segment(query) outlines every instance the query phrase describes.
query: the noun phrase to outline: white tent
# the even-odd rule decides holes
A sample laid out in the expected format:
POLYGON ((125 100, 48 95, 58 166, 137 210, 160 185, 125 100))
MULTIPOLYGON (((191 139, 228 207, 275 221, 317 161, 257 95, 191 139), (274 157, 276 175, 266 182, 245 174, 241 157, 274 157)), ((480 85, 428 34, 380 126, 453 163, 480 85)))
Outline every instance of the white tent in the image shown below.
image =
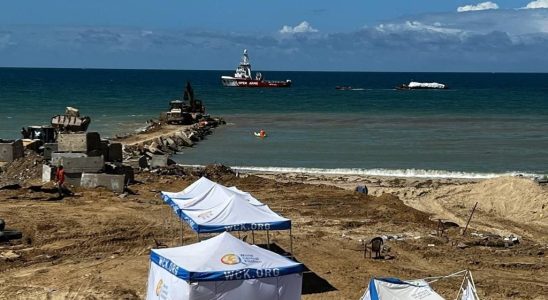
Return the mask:
POLYGON ((360 300, 437 300, 442 300, 445 298, 442 297, 433 290, 425 280, 420 280, 404 281, 394 278, 374 278, 370 280, 368 288, 360 300))
POLYGON ((466 300, 479 300, 472 275, 469 270, 463 270, 445 276, 429 277, 422 279, 404 281, 394 278, 374 278, 370 280, 368 287, 366 291, 360 300, 437 300, 444 299, 431 288, 429 284, 433 283, 439 280, 464 276, 461 285, 458 291, 456 299, 466 300))
POLYGON ((150 256, 151 261, 147 289, 147 300, 186 299, 190 300, 207 299, 230 300, 252 299, 293 300, 300 299, 301 295, 303 265, 272 252, 246 243, 225 232, 215 237, 198 243, 180 247, 161 249, 153 249, 150 256))
POLYGON ((291 228, 291 220, 282 217, 274 212, 266 205, 256 199, 248 193, 241 191, 235 187, 229 188, 211 181, 204 177, 202 177, 182 191, 176 193, 162 192, 162 199, 171 206, 177 215, 191 226, 197 233, 212 232, 262 230, 283 230, 291 228))

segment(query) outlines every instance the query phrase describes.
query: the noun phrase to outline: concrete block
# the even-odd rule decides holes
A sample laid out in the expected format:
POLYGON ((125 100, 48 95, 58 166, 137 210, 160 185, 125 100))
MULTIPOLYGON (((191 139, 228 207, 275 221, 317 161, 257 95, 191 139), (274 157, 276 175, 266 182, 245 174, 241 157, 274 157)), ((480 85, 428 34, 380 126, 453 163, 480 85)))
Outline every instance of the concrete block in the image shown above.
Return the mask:
POLYGON ((87 154, 83 153, 69 153, 57 152, 53 152, 51 156, 51 165, 56 166, 63 164, 63 159, 66 158, 74 158, 87 157, 87 154))
POLYGON ((148 168, 150 167, 148 159, 146 155, 142 155, 138 160, 138 167, 142 169, 148 168))
POLYGON ((122 144, 120 143, 110 143, 108 146, 108 155, 106 160, 110 162, 121 162, 123 159, 123 153, 122 144))
POLYGON ((65 184, 70 185, 68 186, 73 186, 77 187, 81 186, 81 183, 82 173, 77 173, 79 172, 73 173, 71 173, 65 172, 65 184))
POLYGON ((45 183, 49 182, 55 179, 56 169, 56 167, 47 165, 44 164, 42 168, 42 182, 45 183))
POLYGON ((75 173, 81 173, 85 172, 90 173, 97 173, 103 170, 104 166, 104 161, 102 156, 96 157, 63 157, 62 164, 66 172, 75 173))
POLYGON ((6 162, 10 162, 18 158, 20 158, 24 156, 24 149, 22 140, 18 139, 20 140, 0 140, 0 161, 6 162))
POLYGON ((42 146, 44 147, 43 154, 44 159, 49 160, 51 160, 53 152, 57 152, 58 150, 58 144, 56 143, 46 143, 42 146))
POLYGON ((81 187, 89 188, 104 187, 114 192, 118 193, 122 193, 124 190, 124 179, 125 179, 124 175, 103 174, 99 174, 83 173, 81 180, 81 187))
POLYGON ((108 162, 105 165, 105 173, 110 174, 120 175, 124 175, 125 177, 124 181, 126 184, 131 183, 135 181, 134 177, 134 170, 132 166, 120 163, 116 163, 108 162))
POLYGON ((133 168, 133 169, 137 169, 140 168, 139 163, 139 159, 135 158, 133 158, 131 159, 125 160, 124 163, 129 166, 133 168))
POLYGON ((85 133, 60 133, 57 138, 58 144, 58 151, 63 152, 80 152, 85 153, 97 151, 100 153, 101 147, 101 141, 99 133, 95 132, 89 132, 85 133))
POLYGON ((150 161, 150 168, 166 167, 168 164, 168 155, 152 155, 150 161))
POLYGON ((110 161, 108 160, 109 156, 109 144, 110 144, 108 140, 101 140, 100 147, 101 148, 100 151, 101 153, 105 159, 105 161, 110 161))

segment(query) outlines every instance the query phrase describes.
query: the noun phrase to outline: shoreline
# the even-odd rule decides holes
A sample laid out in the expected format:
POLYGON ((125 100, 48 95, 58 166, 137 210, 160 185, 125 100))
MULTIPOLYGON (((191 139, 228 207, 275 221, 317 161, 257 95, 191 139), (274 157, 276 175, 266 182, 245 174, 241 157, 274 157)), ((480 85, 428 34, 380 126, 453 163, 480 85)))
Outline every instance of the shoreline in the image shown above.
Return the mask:
MULTIPOLYGON (((315 176, 347 176, 393 178, 420 179, 433 179, 462 180, 475 181, 500 177, 519 177, 533 179, 544 176, 541 174, 513 171, 497 173, 495 172, 488 173, 480 172, 469 172, 436 170, 412 169, 389 169, 379 168, 371 169, 349 168, 337 168, 333 169, 329 168, 281 167, 234 166, 229 167, 238 172, 253 174, 269 174, 273 175, 278 174, 291 173, 315 176)), ((198 165, 180 164, 180 166, 187 167, 203 167, 206 165, 198 165)))

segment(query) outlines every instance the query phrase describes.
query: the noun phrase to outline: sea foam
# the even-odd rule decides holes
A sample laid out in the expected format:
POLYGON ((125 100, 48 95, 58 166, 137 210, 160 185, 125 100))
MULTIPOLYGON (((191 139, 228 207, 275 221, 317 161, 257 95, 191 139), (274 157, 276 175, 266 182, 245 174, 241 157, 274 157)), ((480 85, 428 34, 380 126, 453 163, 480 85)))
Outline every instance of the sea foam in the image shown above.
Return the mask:
POLYGON ((377 168, 371 169, 349 168, 336 168, 332 169, 316 168, 302 168, 280 167, 266 167, 244 166, 232 166, 231 168, 238 171, 246 172, 261 172, 284 173, 300 173, 315 174, 338 175, 382 176, 391 177, 426 178, 443 178, 466 179, 485 179, 506 176, 521 176, 533 178, 539 176, 538 174, 527 173, 515 171, 508 172, 494 173, 468 172, 440 170, 408 169, 389 169, 377 168))

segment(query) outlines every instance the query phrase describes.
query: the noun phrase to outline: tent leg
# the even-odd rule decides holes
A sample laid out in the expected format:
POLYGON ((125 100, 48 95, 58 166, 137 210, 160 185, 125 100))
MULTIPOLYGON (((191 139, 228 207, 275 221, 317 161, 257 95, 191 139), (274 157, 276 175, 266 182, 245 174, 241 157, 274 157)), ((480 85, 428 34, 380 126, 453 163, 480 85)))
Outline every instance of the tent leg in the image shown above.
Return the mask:
POLYGON ((197 233, 197 239, 199 243, 200 241, 200 236, 198 231, 197 233))
POLYGON ((270 249, 270 243, 269 230, 267 230, 267 249, 271 250, 270 249))
POLYGON ((293 252, 293 247, 292 234, 292 230, 290 227, 289 231, 290 237, 290 250, 291 254, 290 252, 292 258, 294 257, 293 252))
POLYGON ((255 244, 255 241, 254 230, 252 230, 252 244, 255 244))
POLYGON ((241 239, 241 235, 239 230, 238 233, 238 238, 241 239))

